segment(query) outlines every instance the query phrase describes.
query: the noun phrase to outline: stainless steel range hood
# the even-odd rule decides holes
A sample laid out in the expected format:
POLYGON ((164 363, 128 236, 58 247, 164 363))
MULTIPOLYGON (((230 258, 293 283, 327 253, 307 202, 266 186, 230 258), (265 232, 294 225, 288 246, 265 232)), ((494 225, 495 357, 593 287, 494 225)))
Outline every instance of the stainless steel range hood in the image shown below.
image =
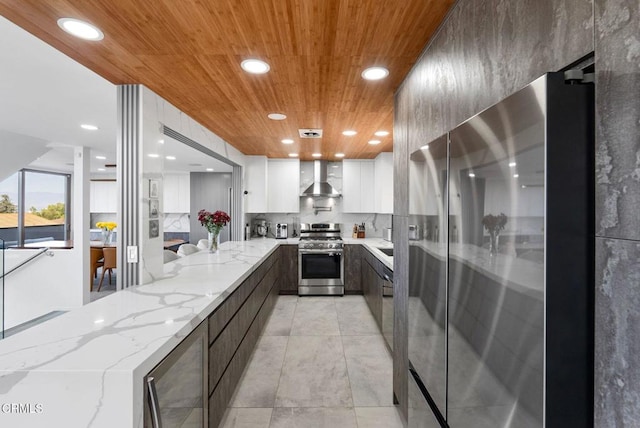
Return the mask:
POLYGON ((314 163, 314 182, 302 194, 302 196, 314 196, 335 197, 339 197, 342 195, 327 182, 327 161, 315 160, 314 163))

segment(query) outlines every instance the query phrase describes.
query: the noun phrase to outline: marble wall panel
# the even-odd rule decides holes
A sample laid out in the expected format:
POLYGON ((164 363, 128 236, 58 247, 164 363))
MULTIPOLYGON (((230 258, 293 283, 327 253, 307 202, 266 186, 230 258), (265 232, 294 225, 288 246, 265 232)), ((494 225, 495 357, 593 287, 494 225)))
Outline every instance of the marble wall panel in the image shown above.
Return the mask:
POLYGON ((398 99, 409 96, 413 99, 405 121, 411 135, 409 152, 447 132, 458 124, 524 86, 546 72, 561 69, 593 51, 593 20, 591 0, 544 1, 530 0, 460 0, 398 92, 398 99))
POLYGON ((639 367, 640 343, 637 339, 640 335, 640 274, 640 242, 634 241, 596 238, 596 318, 595 341, 595 427, 636 427, 640 418, 640 372, 639 367))
POLYGON ((595 6, 596 24, 596 133, 597 137, 596 154, 596 234, 601 236, 640 240, 640 144, 640 103, 638 99, 640 92, 640 4, 636 1, 612 0, 596 0, 595 6))
MULTIPOLYGON (((593 0, 459 0, 419 60, 396 93, 394 135, 394 213, 399 216, 393 223, 400 223, 408 213, 408 155, 421 146, 444 134, 462 122, 534 80, 545 72, 559 70, 579 60, 594 50, 593 0)), ((403 297, 408 288, 408 267, 396 262, 394 269, 395 285, 403 297)), ((395 233, 394 244, 398 251, 408 245, 408 232, 401 228, 395 233)), ((395 354, 394 376, 396 381, 402 380, 402 360, 395 354)), ((395 342, 402 346, 407 341, 397 336, 403 332, 396 330, 395 342)), ((406 402, 400 401, 406 416, 406 402)), ((396 310, 403 305, 396 304, 396 310)))
POLYGON ((408 216, 393 215, 394 228, 393 233, 394 253, 394 320, 393 375, 393 390, 400 406, 400 413, 404 421, 408 421, 409 404, 408 387, 409 378, 408 353, 408 302, 409 296, 408 289, 409 257, 408 232, 409 220, 408 216))

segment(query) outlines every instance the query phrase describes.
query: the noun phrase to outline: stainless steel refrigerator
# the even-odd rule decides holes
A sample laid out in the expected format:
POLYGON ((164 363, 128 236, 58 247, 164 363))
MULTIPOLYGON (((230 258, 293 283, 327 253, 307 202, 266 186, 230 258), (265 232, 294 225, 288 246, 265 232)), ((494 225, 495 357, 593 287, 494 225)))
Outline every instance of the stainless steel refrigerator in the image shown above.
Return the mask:
POLYGON ((565 80, 563 73, 549 73, 410 155, 410 222, 412 229, 421 231, 410 240, 408 321, 410 378, 410 426, 491 427, 593 427, 593 273, 594 231, 593 184, 593 84, 565 80))

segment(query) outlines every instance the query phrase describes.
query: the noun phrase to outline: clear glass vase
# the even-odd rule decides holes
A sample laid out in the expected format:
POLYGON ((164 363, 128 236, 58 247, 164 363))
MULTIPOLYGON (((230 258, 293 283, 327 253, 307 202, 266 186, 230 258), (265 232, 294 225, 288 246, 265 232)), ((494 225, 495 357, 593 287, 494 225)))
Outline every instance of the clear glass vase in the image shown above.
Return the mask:
POLYGON ((102 232, 102 237, 103 243, 104 245, 108 245, 112 243, 112 237, 113 231, 108 229, 103 229, 102 232))
POLYGON ((219 242, 219 233, 212 232, 208 232, 208 248, 210 253, 216 253, 218 252, 219 242))
POLYGON ((489 231, 490 243, 489 241, 490 246, 489 247, 490 255, 493 256, 498 254, 499 232, 497 231, 489 231))

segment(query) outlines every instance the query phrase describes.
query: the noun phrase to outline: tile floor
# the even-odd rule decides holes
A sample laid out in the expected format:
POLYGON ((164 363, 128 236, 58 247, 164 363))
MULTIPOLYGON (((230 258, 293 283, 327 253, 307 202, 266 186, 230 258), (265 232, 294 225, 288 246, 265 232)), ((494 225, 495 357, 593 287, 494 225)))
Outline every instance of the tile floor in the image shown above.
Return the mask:
POLYGON ((276 306, 229 405, 221 426, 225 428, 297 428, 402 427, 401 419, 392 402, 392 357, 362 296, 318 297, 279 296, 276 306))
POLYGON ((117 269, 114 270, 112 276, 111 284, 109 284, 108 275, 106 274, 101 288, 99 292, 97 291, 98 289, 102 271, 99 267, 97 277, 93 279, 93 291, 90 292, 90 301, 92 302, 115 292, 116 290, 116 281, 117 269))

